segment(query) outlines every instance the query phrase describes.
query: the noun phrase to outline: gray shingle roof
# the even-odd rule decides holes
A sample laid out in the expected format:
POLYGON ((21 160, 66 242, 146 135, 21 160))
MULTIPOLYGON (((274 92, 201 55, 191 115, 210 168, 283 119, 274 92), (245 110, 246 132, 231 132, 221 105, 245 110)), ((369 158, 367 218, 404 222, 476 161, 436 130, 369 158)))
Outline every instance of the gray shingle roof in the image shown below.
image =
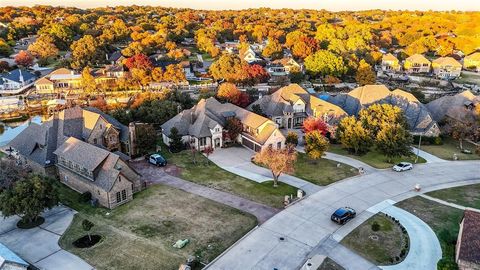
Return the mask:
POLYGON ((40 125, 33 123, 25 129, 11 141, 8 145, 18 151, 20 155, 24 156, 30 160, 38 164, 43 167, 54 165, 55 157, 53 153, 56 147, 57 141, 57 135, 56 130, 58 127, 58 121, 50 121, 40 125))
POLYGON ((86 169, 94 172, 94 182, 84 177, 79 178, 84 181, 88 181, 106 191, 110 191, 122 169, 117 163, 121 156, 77 139, 73 137, 70 137, 54 152, 59 158, 62 157, 77 164, 86 169))
POLYGON ((357 115, 361 109, 366 108, 374 104, 389 104, 400 107, 404 113, 411 131, 416 132, 423 132, 429 129, 436 124, 425 105, 420 102, 412 95, 404 91, 398 89, 392 92, 382 85, 373 85, 369 86, 358 87, 347 94, 340 94, 336 96, 329 96, 328 101, 341 107, 350 115, 357 115))
POLYGON ((129 140, 129 134, 128 127, 119 122, 119 121, 110 115, 105 113, 102 111, 96 108, 92 107, 88 107, 83 109, 85 110, 96 113, 102 116, 105 120, 111 124, 120 131, 120 139, 123 143, 129 140))
MULTIPOLYGON (((162 131, 166 136, 170 136, 170 132, 171 128, 176 127, 181 136, 190 135, 199 138, 212 136, 211 131, 217 124, 223 127, 226 123, 228 117, 233 115, 240 120, 244 124, 254 129, 271 120, 229 103, 221 103, 212 97, 213 98, 204 99, 200 100, 193 108, 183 111, 162 125, 162 131)), ((268 139, 271 133, 273 133, 276 128, 272 129, 265 129, 255 139, 262 144, 264 138, 268 139)))
POLYGON ((429 102, 426 106, 436 121, 440 121, 444 119, 447 115, 454 118, 459 119, 463 117, 467 114, 467 111, 463 109, 465 105, 465 102, 470 102, 474 104, 480 103, 480 96, 476 96, 467 90, 461 93, 457 94, 453 96, 445 96, 429 102))
POLYGON ((36 78, 36 76, 28 71, 24 69, 16 69, 1 75, 0 76, 6 79, 20 83, 22 83, 22 81, 20 79, 20 74, 23 78, 23 80, 24 82, 32 80, 36 78))

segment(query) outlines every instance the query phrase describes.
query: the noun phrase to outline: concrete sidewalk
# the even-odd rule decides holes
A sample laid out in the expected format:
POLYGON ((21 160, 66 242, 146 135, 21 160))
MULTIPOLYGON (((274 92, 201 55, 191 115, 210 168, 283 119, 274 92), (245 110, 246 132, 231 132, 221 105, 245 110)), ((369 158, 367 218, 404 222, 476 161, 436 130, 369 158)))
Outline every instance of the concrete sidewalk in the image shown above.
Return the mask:
POLYGON ((407 230, 410 241, 409 247, 410 247, 409 251, 405 259, 398 264, 389 266, 381 266, 382 269, 389 270, 407 270, 412 269, 437 270, 437 263, 442 257, 442 252, 440 244, 433 230, 423 221, 414 215, 404 210, 394 206, 391 206, 381 211, 399 220, 401 225, 407 230))
MULTIPOLYGON (((333 234, 334 240, 338 241, 374 214, 372 207, 382 204, 378 209, 384 209, 389 207, 389 203, 383 204, 386 200, 400 201, 433 190, 469 184, 480 183, 478 161, 456 161, 439 163, 419 164, 411 171, 397 173, 390 170, 378 170, 372 173, 351 178, 330 185, 279 213, 260 226, 246 237, 234 245, 231 249, 216 260, 208 269, 223 270, 263 269, 270 270, 275 268, 282 269, 298 269, 305 261, 316 247, 327 237, 333 234), (357 217, 342 227, 330 221, 330 215, 341 206, 352 206, 357 212, 357 217), (422 189, 420 193, 413 190, 416 183, 421 185, 422 189)), ((416 266, 409 269, 421 269, 416 266)))
POLYGON ((92 270, 94 268, 79 257, 64 250, 58 245, 58 241, 70 224, 73 218, 75 211, 63 206, 58 206, 42 214, 46 222, 38 227, 26 230, 17 228, 16 224, 20 219, 18 216, 6 218, 0 217, 0 242, 16 253, 26 261, 43 270, 62 270, 66 269, 77 270, 92 270))
POLYGON ((414 155, 417 155, 417 153, 419 157, 421 157, 426 160, 426 163, 434 163, 443 162, 447 162, 447 160, 442 159, 437 157, 437 156, 431 154, 415 147, 412 147, 411 150, 414 155))
MULTIPOLYGON (((270 170, 256 165, 251 162, 251 159, 254 154, 254 152, 243 147, 230 147, 232 148, 219 149, 215 150, 209 157, 210 160, 223 169, 230 172, 248 179, 261 183, 267 181, 272 181, 273 178, 270 170)), ((280 181, 305 191, 308 196, 322 189, 321 187, 294 176, 283 174, 279 178, 280 181)))

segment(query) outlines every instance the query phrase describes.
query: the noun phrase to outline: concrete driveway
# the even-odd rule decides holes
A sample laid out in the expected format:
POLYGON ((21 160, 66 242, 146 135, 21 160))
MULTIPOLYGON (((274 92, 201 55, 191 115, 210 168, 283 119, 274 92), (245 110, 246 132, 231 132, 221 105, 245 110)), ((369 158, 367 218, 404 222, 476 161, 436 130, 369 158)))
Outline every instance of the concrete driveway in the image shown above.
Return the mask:
POLYGON ((333 239, 338 241, 375 213, 390 206, 387 200, 400 201, 418 195, 413 189, 416 183, 421 185, 423 192, 463 185, 480 183, 480 170, 478 166, 478 161, 458 161, 416 165, 414 170, 401 173, 397 173, 390 170, 380 170, 332 184, 274 216, 236 244, 227 252, 215 260, 207 269, 227 269, 231 270, 252 269, 298 269, 305 261, 314 249, 318 247, 322 242, 333 234, 333 239), (342 227, 330 221, 330 214, 340 206, 353 206, 357 211, 357 217, 342 227))
POLYGON ((42 214, 45 219, 45 223, 38 227, 26 230, 20 229, 16 227, 16 223, 21 219, 17 216, 4 219, 0 215, 0 242, 13 251, 26 261, 43 270, 90 270, 94 268, 78 257, 62 249, 58 244, 60 238, 70 224, 75 213, 73 210, 63 206, 58 206, 42 214))
MULTIPOLYGON (((264 168, 256 165, 251 162, 251 158, 256 153, 243 147, 229 147, 231 148, 216 149, 209 157, 210 160, 223 169, 230 172, 248 179, 258 182, 272 181, 273 178, 270 170, 264 168)), ((303 190, 309 195, 319 191, 321 187, 299 178, 290 175, 282 174, 279 178, 280 181, 303 190)))

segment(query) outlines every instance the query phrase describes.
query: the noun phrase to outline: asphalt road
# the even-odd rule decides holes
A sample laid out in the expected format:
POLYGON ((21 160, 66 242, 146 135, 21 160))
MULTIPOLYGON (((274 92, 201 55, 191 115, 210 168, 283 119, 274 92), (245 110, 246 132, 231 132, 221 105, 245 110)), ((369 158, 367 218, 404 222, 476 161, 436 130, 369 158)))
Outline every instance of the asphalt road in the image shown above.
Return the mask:
POLYGON ((328 186, 276 215, 260 226, 209 265, 208 269, 242 270, 247 269, 264 269, 269 270, 298 269, 306 260, 314 248, 318 248, 319 244, 330 236, 338 242, 355 228, 374 214, 390 206, 386 200, 397 202, 417 195, 424 192, 468 184, 480 183, 480 161, 457 161, 455 162, 443 162, 415 165, 414 169, 410 171, 399 173, 388 170, 379 170, 360 176, 353 177, 328 186), (358 214, 355 219, 343 226, 337 225, 330 221, 330 215, 336 209, 343 206, 351 206, 355 208, 358 214), (414 191, 415 184, 420 184, 422 190, 418 192, 414 191))

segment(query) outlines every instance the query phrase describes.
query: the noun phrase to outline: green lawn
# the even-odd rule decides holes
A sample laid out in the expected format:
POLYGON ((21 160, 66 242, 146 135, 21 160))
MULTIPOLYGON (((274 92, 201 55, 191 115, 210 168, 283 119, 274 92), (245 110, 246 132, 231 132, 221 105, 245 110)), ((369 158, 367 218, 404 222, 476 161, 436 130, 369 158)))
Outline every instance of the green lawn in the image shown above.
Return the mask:
POLYGON ((440 158, 448 160, 453 160, 453 155, 456 154, 459 160, 473 160, 480 159, 480 155, 475 154, 475 147, 473 144, 466 142, 463 143, 463 148, 472 151, 472 154, 467 154, 461 153, 458 141, 455 140, 449 137, 443 139, 443 145, 421 145, 421 149, 440 158))
POLYGON ((427 193, 427 195, 449 202, 464 206, 469 207, 480 209, 480 184, 474 184, 476 185, 471 185, 451 188, 439 190, 427 193))
POLYGON ((366 221, 345 237, 341 242, 344 246, 348 247, 367 259, 378 265, 390 265, 399 263, 405 258, 408 252, 408 234, 402 232, 402 228, 391 219, 382 214, 377 214, 366 221), (371 228, 374 223, 379 224, 379 228, 376 232, 371 228))
POLYGON ((357 170, 350 166, 343 164, 337 167, 338 162, 333 161, 325 159, 313 160, 309 158, 306 154, 302 153, 298 153, 297 160, 295 166, 295 171, 293 175, 318 185, 324 186, 349 177, 353 176, 357 174, 357 170))
POLYGON ((438 237, 442 248, 442 255, 443 257, 439 264, 446 264, 450 266, 438 269, 456 269, 455 258, 455 246, 459 228, 459 223, 463 215, 463 211, 458 209, 443 205, 418 196, 417 196, 398 203, 395 205, 413 214, 421 219, 429 225, 438 237))
POLYGON ((113 210, 92 207, 78 202, 79 194, 62 185, 60 189, 60 195, 62 202, 78 211, 72 223, 60 240, 61 247, 81 257, 98 269, 178 269, 179 265, 184 262, 189 255, 199 256, 202 262, 207 263, 213 259, 240 238, 257 224, 255 217, 207 199, 169 187, 160 185, 154 185, 134 196, 134 200, 113 210), (86 234, 82 229, 81 223, 86 218, 95 224, 90 233, 103 236, 101 242, 91 248, 81 249, 73 247, 72 242, 86 234), (178 239, 190 239, 189 244, 181 250, 171 247, 178 239))
POLYGON ((474 84, 480 84, 480 74, 471 72, 467 73, 466 72, 462 72, 460 78, 455 79, 455 83, 459 83, 474 84))
MULTIPOLYGON (((387 158, 376 150, 374 149, 365 154, 360 156, 351 154, 345 149, 343 149, 341 145, 335 144, 331 144, 328 151, 334 153, 350 157, 361 161, 373 167, 381 169, 390 168, 395 164, 400 163, 398 162, 404 161, 414 163, 416 157, 417 156, 413 155, 409 157, 394 158, 392 163, 387 162, 387 158)), ((426 162, 423 158, 419 157, 417 163, 424 163, 426 162)))
POLYGON ((188 150, 173 154, 167 151, 167 147, 163 146, 161 153, 170 163, 176 165, 180 171, 180 178, 206 186, 234 194, 247 199, 268 205, 277 208, 283 207, 284 195, 297 194, 297 188, 291 186, 280 182, 277 188, 273 188, 273 182, 258 183, 226 171, 214 164, 201 154, 197 153, 196 158, 197 164, 193 163, 192 155, 188 150))

